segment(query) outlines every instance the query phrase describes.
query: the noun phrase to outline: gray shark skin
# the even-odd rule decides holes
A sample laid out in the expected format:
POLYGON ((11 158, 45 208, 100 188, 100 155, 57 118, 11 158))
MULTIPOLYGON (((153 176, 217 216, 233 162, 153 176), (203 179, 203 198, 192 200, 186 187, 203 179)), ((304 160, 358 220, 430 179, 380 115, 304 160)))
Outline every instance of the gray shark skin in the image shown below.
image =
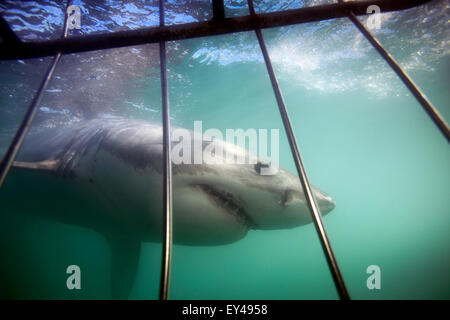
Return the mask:
MULTIPOLYGON (((49 132, 27 138, 15 162, 11 173, 23 182, 12 192, 19 193, 23 199, 33 198, 33 211, 43 217, 65 223, 92 229, 104 235, 111 247, 111 285, 113 298, 127 298, 132 288, 139 261, 141 243, 162 241, 162 203, 162 126, 143 121, 121 118, 101 118, 82 122, 73 126, 50 130, 49 132), (33 183, 26 183, 27 179, 33 179, 33 183), (61 209, 61 200, 66 205, 61 209), (55 205, 56 196, 59 201, 55 205)), ((175 244, 209 246, 228 244, 243 239, 250 229, 261 230, 293 228, 313 222, 298 177, 280 168, 276 175, 260 175, 257 164, 224 164, 173 164, 173 240, 175 244)), ((323 216, 335 207, 335 201, 322 191, 312 188, 323 216)), ((235 153, 244 153, 247 160, 249 153, 245 150, 221 141, 213 141, 235 153)), ((200 141, 204 147, 212 142, 200 141)), ((192 140, 202 138, 192 134, 192 140)))

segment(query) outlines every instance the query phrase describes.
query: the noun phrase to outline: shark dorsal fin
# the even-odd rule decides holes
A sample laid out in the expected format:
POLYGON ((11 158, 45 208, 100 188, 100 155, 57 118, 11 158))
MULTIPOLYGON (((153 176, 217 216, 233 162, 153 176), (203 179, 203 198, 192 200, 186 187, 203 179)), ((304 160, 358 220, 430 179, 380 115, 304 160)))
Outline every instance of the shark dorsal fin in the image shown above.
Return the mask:
POLYGON ((59 165, 59 161, 57 160, 46 160, 44 161, 32 162, 14 161, 13 163, 13 167, 31 170, 53 171, 56 171, 59 165))

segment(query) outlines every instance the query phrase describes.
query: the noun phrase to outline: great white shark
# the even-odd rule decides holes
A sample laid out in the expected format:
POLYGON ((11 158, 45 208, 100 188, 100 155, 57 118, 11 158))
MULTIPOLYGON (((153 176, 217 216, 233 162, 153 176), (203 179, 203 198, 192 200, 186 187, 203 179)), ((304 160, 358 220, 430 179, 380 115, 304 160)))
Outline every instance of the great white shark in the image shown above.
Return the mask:
MULTIPOLYGON (((162 241, 162 150, 162 126, 143 121, 121 118, 100 118, 78 123, 72 126, 52 129, 48 132, 27 137, 14 164, 12 172, 20 182, 14 190, 9 190, 23 199, 33 199, 16 204, 30 207, 31 211, 60 222, 92 229, 104 235, 111 247, 111 290, 114 298, 126 298, 131 291, 139 261, 141 243, 162 241)), ((275 175, 260 175, 261 163, 229 164, 224 163, 219 164, 173 164, 173 240, 175 244, 206 246, 229 244, 244 238, 250 229, 263 230, 292 228, 310 223, 312 219, 298 177, 280 168, 275 175)), ((313 187, 314 194, 323 216, 335 208, 335 202, 329 195, 313 187)), ((249 155, 246 150, 222 141, 215 141, 231 152, 249 155)), ((202 146, 212 143, 201 140, 202 146)), ((193 134, 192 139, 204 139, 193 134)))

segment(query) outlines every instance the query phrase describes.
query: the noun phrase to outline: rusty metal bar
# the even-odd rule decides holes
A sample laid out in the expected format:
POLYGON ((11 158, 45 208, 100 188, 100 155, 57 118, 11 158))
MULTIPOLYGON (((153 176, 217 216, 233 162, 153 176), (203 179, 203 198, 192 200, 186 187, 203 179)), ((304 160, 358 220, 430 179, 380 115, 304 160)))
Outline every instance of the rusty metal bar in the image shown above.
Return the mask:
MULTIPOLYGON (((268 52, 260 29, 254 29, 264 58, 264 59, 271 82, 288 140, 300 180, 310 212, 320 240, 331 273, 338 293, 340 298, 345 300, 349 300, 350 296, 348 292, 334 254, 324 226, 322 220, 320 210, 314 197, 311 186, 308 180, 307 176, 292 126, 284 101, 276 76, 274 72, 268 52)), ((250 14, 255 14, 252 0, 247 0, 250 12, 250 14)))
POLYGON ((212 0, 213 18, 215 20, 223 20, 225 17, 225 13, 224 4, 223 0, 212 0))
POLYGON ((213 19, 209 21, 176 25, 143 28, 135 30, 121 31, 111 33, 75 36, 62 40, 57 39, 42 41, 24 42, 19 45, 8 45, 4 43, 0 45, 0 59, 20 59, 53 55, 60 51, 64 53, 71 53, 138 45, 146 43, 158 43, 162 41, 169 41, 225 34, 274 27, 318 21, 336 18, 348 17, 348 12, 352 11, 357 15, 366 15, 368 5, 377 5, 381 8, 381 12, 387 12, 405 9, 424 4, 432 0, 365 0, 363 1, 353 1, 288 10, 277 12, 221 19, 213 19))
MULTIPOLYGON (((20 125, 0 164, 0 188, 1 188, 8 174, 16 156, 33 121, 38 110, 46 89, 51 80, 57 65, 63 53, 58 52, 54 58, 41 84, 20 125)), ((67 39, 68 29, 68 18, 66 12, 65 16, 63 33, 62 37, 67 39)))
MULTIPOLYGON (((170 122, 169 104, 168 95, 166 59, 166 52, 165 41, 160 41, 160 66, 161 80, 163 133, 163 161, 164 165, 163 176, 163 183, 164 187, 163 192, 163 216, 164 214, 163 225, 162 260, 159 299, 161 300, 167 300, 169 294, 170 278, 172 254, 172 242, 173 238, 172 221, 172 181, 171 158, 170 122)), ((164 0, 160 0, 159 11, 160 9, 160 25, 164 27, 164 0)))
POLYGON ((414 96, 447 140, 450 143, 450 131, 449 127, 443 118, 432 104, 421 91, 418 87, 391 55, 357 18, 353 12, 349 12, 349 17, 350 19, 359 30, 385 60, 414 96))

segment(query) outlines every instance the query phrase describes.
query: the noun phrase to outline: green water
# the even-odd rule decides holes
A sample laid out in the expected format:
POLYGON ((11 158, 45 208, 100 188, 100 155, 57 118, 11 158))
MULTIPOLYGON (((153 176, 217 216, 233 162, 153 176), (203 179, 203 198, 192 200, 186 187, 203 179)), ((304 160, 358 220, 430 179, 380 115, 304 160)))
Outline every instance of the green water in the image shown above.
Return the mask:
MULTIPOLYGON (((310 182, 336 199, 336 208, 324 218, 324 223, 351 296, 356 299, 450 299, 450 237, 450 150, 445 139, 408 91, 372 49, 363 54, 375 67, 370 70, 372 81, 359 75, 366 74, 367 60, 344 57, 321 73, 312 67, 314 52, 309 52, 302 57, 286 48, 283 59, 276 59, 281 42, 265 33, 269 37, 268 46, 298 141, 310 182), (381 290, 368 290, 366 267, 377 264, 381 269, 381 290), (297 63, 298 69, 284 60, 297 63), (296 55, 298 62, 286 53, 296 55)), ((314 226, 310 225, 288 230, 252 231, 241 241, 226 246, 202 247, 174 246, 170 295, 171 299, 338 299, 314 226)), ((110 299, 109 247, 102 236, 92 231, 39 218, 33 211, 32 200, 17 195, 0 214, 0 269, 1 297, 17 299, 110 299), (73 264, 81 267, 82 290, 68 290, 66 286, 66 267, 73 264), (13 202, 29 202, 29 208, 23 213, 13 202)), ((203 120, 203 128, 280 129, 280 166, 294 173, 295 169, 266 69, 260 58, 221 64, 220 57, 210 62, 188 57, 168 64, 172 123, 193 130, 193 120, 203 120)), ((130 299, 157 299, 159 286, 161 244, 145 243, 142 248, 138 272, 130 299)), ((410 73, 447 120, 450 113, 445 81, 447 61, 445 57, 433 62, 435 69, 410 73)), ((124 91, 129 99, 142 102, 157 112, 125 111, 126 116, 156 121, 160 119, 159 77, 149 76, 134 80, 144 86, 112 89, 124 91)), ((223 49, 237 41, 256 45, 256 37, 251 33, 238 36, 233 35, 183 42, 193 52, 207 42, 223 49)), ((327 40, 330 50, 344 42, 354 41, 354 33, 344 34, 327 40)), ((12 173, 0 195, 0 199, 12 196, 7 189, 24 182, 12 173)), ((63 202, 49 194, 49 201, 53 201, 64 210, 63 202)), ((291 29, 299 34, 308 26, 298 26, 291 29)))

